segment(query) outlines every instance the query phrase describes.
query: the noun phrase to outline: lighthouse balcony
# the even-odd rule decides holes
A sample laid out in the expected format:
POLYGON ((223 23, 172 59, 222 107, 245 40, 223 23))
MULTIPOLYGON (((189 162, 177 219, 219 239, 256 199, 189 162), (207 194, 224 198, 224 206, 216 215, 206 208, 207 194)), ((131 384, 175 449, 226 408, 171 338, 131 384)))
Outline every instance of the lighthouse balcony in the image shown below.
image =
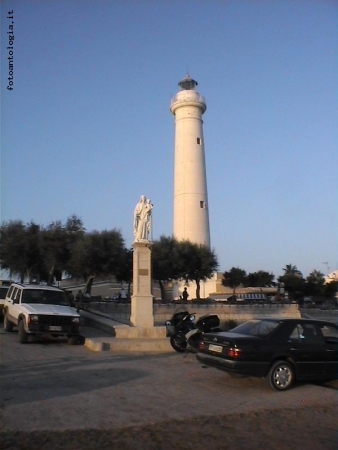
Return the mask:
POLYGON ((172 97, 170 106, 171 106, 176 103, 181 102, 188 102, 186 103, 193 102, 205 104, 206 104, 204 96, 201 95, 194 91, 181 91, 172 97))

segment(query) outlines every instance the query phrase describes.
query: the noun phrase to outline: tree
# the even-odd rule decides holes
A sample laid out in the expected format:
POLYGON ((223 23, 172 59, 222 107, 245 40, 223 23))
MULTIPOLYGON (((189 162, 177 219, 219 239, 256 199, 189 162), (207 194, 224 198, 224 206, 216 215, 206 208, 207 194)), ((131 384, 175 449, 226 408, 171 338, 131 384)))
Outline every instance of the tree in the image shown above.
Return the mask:
POLYGON ((46 227, 42 229, 41 236, 41 251, 43 255, 45 265, 48 275, 47 283, 51 285, 53 284, 54 276, 57 272, 60 276, 67 265, 69 255, 67 245, 67 235, 66 230, 61 221, 56 221, 51 223, 46 227))
POLYGON ((330 298, 335 297, 335 296, 338 292, 338 281, 330 281, 330 282, 325 284, 324 287, 324 293, 325 297, 330 298))
POLYGON ((39 282, 42 276, 46 275, 43 256, 41 246, 41 226, 34 223, 33 221, 26 225, 25 231, 26 237, 26 274, 30 283, 35 278, 39 282))
POLYGON ((302 273, 298 270, 296 266, 291 264, 287 264, 283 270, 285 275, 278 277, 278 282, 283 282, 285 286, 285 290, 289 292, 291 298, 296 299, 294 298, 303 296, 305 280, 303 278, 302 273))
POLYGON ((274 278, 274 274, 270 273, 260 270, 261 271, 250 273, 248 274, 246 279, 244 283, 245 283, 246 286, 251 287, 258 287, 271 286, 273 282, 274 278))
POLYGON ((208 246, 195 244, 187 240, 177 242, 178 260, 178 266, 177 268, 180 274, 180 278, 184 279, 187 281, 194 281, 196 284, 196 299, 200 301, 200 282, 205 281, 212 276, 212 274, 218 269, 218 262, 215 253, 208 246))
POLYGON ((1 267, 10 271, 11 276, 18 275, 23 283, 26 275, 30 280, 33 272, 39 273, 42 268, 42 258, 40 250, 40 226, 32 222, 26 225, 20 220, 5 222, 0 228, 0 258, 1 267))
POLYGON ((120 258, 120 262, 115 271, 115 277, 117 281, 121 283, 126 282, 128 285, 128 296, 130 296, 130 289, 133 276, 133 249, 124 248, 123 252, 121 254, 120 258))
POLYGON ((291 264, 287 264, 282 270, 284 271, 284 275, 289 275, 302 276, 302 274, 297 268, 297 266, 291 264))
POLYGON ((161 293, 161 297, 164 302, 165 299, 164 282, 174 279, 178 279, 182 276, 179 270, 179 258, 178 241, 173 238, 162 235, 159 239, 153 242, 152 249, 152 273, 153 279, 159 282, 161 293))
POLYGON ((215 254, 206 246, 196 244, 189 241, 178 241, 172 237, 161 236, 159 240, 154 242, 152 248, 152 264, 153 278, 158 281, 160 286, 163 301, 165 297, 164 286, 164 282, 170 280, 178 280, 183 279, 187 281, 194 281, 196 284, 196 298, 200 300, 200 282, 210 278, 215 270, 217 270, 218 264, 215 254))
POLYGON ((70 275, 83 277, 85 279, 99 275, 115 275, 121 267, 121 260, 123 263, 124 245, 124 241, 121 234, 117 229, 112 230, 96 231, 84 234, 83 239, 77 241, 74 246, 72 256, 69 265, 72 271, 70 275))
POLYGON ((322 295, 323 293, 323 288, 325 280, 324 276, 321 272, 317 270, 313 270, 308 276, 306 279, 306 283, 304 287, 304 291, 306 295, 317 296, 322 295))
POLYGON ((241 285, 246 283, 246 271, 242 269, 238 268, 232 267, 228 273, 227 271, 223 273, 222 284, 223 286, 227 286, 232 288, 233 290, 233 295, 235 298, 236 288, 241 285))

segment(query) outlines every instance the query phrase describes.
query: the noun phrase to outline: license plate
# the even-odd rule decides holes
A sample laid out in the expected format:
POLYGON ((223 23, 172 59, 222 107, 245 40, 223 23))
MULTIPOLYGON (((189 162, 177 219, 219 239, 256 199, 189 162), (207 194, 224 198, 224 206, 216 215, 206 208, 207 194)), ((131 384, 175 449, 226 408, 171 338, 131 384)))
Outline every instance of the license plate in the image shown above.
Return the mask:
POLYGON ((62 329, 62 327, 60 326, 49 326, 49 330, 52 331, 61 331, 62 329))
POLYGON ((221 353, 222 353, 222 346, 211 344, 209 344, 209 350, 214 352, 221 353))

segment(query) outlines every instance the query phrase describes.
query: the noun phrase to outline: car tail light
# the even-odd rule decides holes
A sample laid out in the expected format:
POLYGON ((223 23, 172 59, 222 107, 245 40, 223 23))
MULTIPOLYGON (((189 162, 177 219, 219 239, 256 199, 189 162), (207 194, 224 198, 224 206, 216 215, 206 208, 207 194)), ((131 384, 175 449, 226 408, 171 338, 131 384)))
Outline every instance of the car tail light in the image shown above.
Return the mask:
POLYGON ((199 351, 203 351, 205 346, 204 343, 205 342, 200 342, 198 349, 199 351))
POLYGON ((239 357, 240 355, 240 351, 241 353, 240 349, 236 348, 233 348, 233 347, 229 349, 227 353, 227 357, 231 359, 235 359, 239 357))

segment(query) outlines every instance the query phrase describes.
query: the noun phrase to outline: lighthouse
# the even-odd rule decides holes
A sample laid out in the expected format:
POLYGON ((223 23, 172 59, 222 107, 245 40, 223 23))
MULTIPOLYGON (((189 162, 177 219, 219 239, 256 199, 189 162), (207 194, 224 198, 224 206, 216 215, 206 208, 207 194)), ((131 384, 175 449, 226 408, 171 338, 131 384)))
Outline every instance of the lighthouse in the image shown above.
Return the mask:
POLYGON ((196 91, 197 82, 188 75, 178 83, 179 89, 178 93, 171 98, 170 112, 175 116, 174 173, 173 212, 173 236, 178 240, 188 240, 194 243, 210 247, 210 236, 206 173, 202 115, 206 110, 205 98, 196 91))

